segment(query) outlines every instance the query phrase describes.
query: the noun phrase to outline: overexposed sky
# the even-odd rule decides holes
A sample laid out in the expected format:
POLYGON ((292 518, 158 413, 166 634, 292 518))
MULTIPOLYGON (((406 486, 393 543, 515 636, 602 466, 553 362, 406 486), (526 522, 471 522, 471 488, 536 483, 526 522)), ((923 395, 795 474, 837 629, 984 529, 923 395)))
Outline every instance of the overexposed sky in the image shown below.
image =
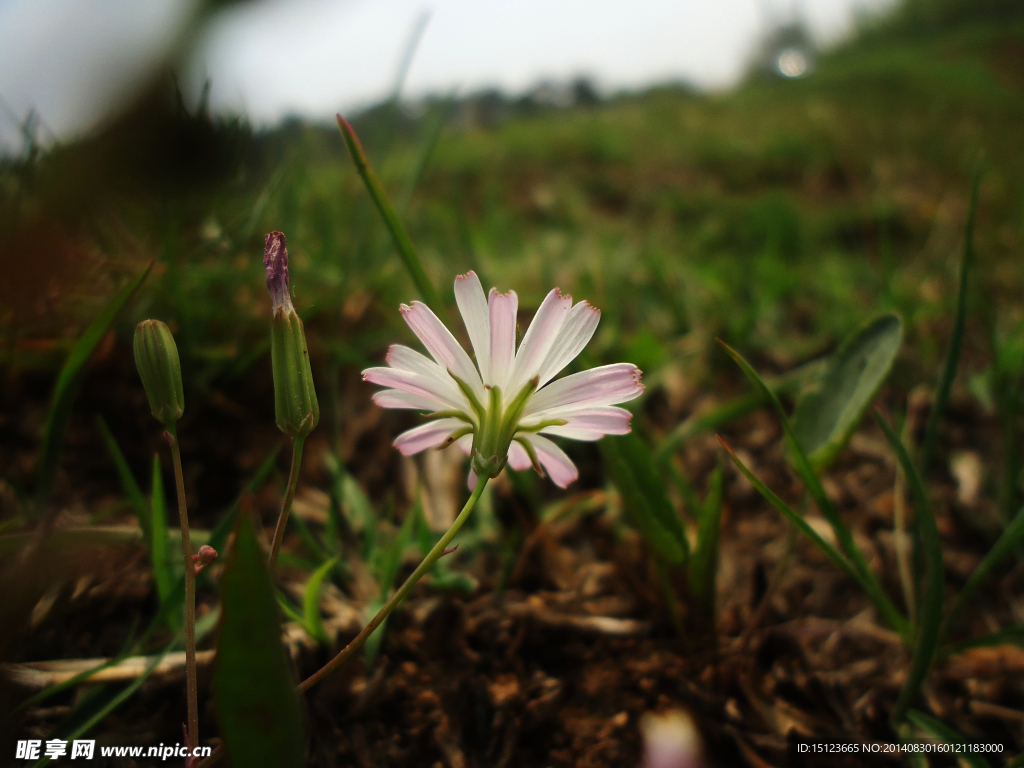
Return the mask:
MULTIPOLYGON (((607 91, 682 79, 704 88, 726 88, 740 78, 757 38, 778 21, 788 21, 798 12, 822 42, 834 41, 851 28, 856 9, 878 10, 891 0, 264 0, 240 5, 221 13, 203 32, 183 80, 194 93, 209 77, 213 109, 246 112, 256 124, 272 123, 291 113, 317 119, 377 102, 391 91, 407 43, 419 20, 427 18, 405 82, 406 97, 455 91, 465 94, 488 86, 521 93, 544 79, 560 81, 586 74, 607 91)), ((194 4, 191 0, 0 0, 0 143, 17 142, 17 124, 33 108, 42 122, 41 138, 70 138, 89 130, 152 75, 182 33, 194 4)))

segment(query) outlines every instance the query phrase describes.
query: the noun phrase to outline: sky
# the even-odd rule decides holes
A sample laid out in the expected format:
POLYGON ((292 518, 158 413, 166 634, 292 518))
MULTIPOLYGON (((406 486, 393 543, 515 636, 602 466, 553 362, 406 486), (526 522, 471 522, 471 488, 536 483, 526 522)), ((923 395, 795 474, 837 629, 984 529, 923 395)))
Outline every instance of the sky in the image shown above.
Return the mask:
MULTIPOLYGON (((723 89, 738 82, 760 36, 777 23, 800 15, 825 45, 847 34, 859 9, 876 12, 891 0, 258 0, 221 11, 197 36, 181 69, 185 93, 197 94, 206 80, 211 81, 210 107, 219 112, 245 112, 256 125, 272 124, 288 114, 324 120, 337 111, 355 111, 390 94, 410 39, 420 33, 402 90, 408 98, 497 87, 511 94, 522 93, 543 80, 563 81, 586 75, 604 92, 683 80, 704 89, 723 89)), ((180 50, 194 0, 0 0, 0 146, 20 145, 19 126, 34 109, 41 141, 67 140, 91 131, 155 74, 172 51, 180 50)))

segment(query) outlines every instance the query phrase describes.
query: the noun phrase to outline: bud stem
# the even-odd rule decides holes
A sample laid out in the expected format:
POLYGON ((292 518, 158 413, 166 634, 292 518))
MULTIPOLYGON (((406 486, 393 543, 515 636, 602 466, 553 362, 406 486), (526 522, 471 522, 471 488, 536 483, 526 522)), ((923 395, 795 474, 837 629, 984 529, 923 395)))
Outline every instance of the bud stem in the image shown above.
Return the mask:
POLYGON ((288 518, 296 490, 300 468, 304 440, 304 436, 296 436, 293 440, 293 448, 291 465, 286 492, 275 530, 272 546, 269 558, 269 567, 273 569, 283 539, 288 518))
POLYGON ((299 684, 298 689, 304 692, 334 671, 359 649, 374 631, 405 598, 416 584, 433 566, 442 555, 450 553, 448 546, 470 515, 487 484, 488 478, 482 475, 477 481, 476 487, 457 518, 420 564, 404 583, 392 596, 378 613, 347 646, 322 668, 299 684))
POLYGON ((182 546, 185 570, 185 620, 186 642, 186 676, 188 719, 187 739, 189 748, 194 749, 199 744, 198 719, 197 678, 195 624, 195 574, 188 519, 180 454, 177 438, 172 426, 164 434, 170 445, 174 470, 178 503, 182 546))

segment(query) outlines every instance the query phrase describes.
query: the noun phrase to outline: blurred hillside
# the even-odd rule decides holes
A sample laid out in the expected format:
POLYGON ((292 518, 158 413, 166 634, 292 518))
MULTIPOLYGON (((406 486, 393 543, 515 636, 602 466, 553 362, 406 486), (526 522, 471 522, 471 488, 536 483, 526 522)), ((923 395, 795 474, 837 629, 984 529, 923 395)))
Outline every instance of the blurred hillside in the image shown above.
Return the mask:
MULTIPOLYGON (((989 332, 1014 334, 1022 313, 1019 261, 1024 220, 1024 167, 1019 130, 1024 114, 1024 13, 1018 3, 908 0, 883 19, 867 22, 857 39, 819 57, 812 75, 797 79, 755 77, 730 93, 707 95, 671 85, 601 101, 586 81, 545 87, 513 101, 496 92, 414 105, 385 103, 354 120, 437 285, 448 293, 453 275, 474 267, 487 283, 516 289, 527 312, 553 283, 602 308, 605 318, 593 349, 595 356, 633 359, 657 382, 685 388, 710 376, 709 341, 718 335, 759 354, 766 366, 787 367, 821 353, 868 314, 894 307, 908 319, 913 365, 931 376, 945 339, 972 172, 981 157, 986 169, 977 228, 978 288, 991 323, 973 328, 969 343, 976 366, 983 366, 989 332)), ((1 262, 7 279, 0 283, 0 322, 7 375, 56 370, 74 337, 112 291, 151 258, 158 263, 135 305, 119 319, 118 343, 126 346, 133 324, 144 315, 165 318, 176 328, 188 374, 204 385, 231 386, 265 351, 265 302, 260 259, 263 232, 281 228, 289 237, 297 306, 310 314, 314 355, 344 367, 376 360, 386 340, 404 332, 393 308, 416 295, 333 127, 287 123, 269 133, 186 107, 162 79, 136 107, 90 141, 5 160, 0 175, 1 262)))

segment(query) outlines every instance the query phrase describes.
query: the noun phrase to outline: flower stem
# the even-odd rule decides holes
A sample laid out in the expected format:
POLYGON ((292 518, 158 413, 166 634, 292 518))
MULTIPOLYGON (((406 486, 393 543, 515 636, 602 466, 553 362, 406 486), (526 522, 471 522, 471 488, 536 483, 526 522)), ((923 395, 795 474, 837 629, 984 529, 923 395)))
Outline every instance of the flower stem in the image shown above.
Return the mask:
POLYGON ((292 459, 287 488, 276 527, 269 559, 269 567, 273 569, 283 539, 287 521, 295 494, 301 465, 301 460, 304 440, 304 436, 296 436, 293 441, 292 459))
POLYGON ((188 721, 187 739, 190 749, 198 746, 198 715, 195 626, 195 574, 179 447, 175 432, 168 429, 164 434, 170 445, 174 470, 180 522, 182 547, 185 570, 185 622, 186 644, 186 674, 188 721))
POLYGON ((323 667, 300 684, 297 689, 304 692, 334 671, 352 655, 359 650, 372 633, 406 597, 419 580, 426 574, 444 553, 451 541, 465 523, 480 497, 487 483, 488 477, 479 477, 476 486, 461 512, 449 528, 416 569, 376 615, 348 645, 323 667))
MULTIPOLYGON (((415 585, 446 551, 451 541, 465 523, 480 497, 488 480, 487 476, 478 478, 476 487, 457 518, 416 569, 376 615, 350 643, 322 668, 298 685, 297 690, 303 693, 333 672, 362 647, 372 633, 405 598, 415 585)), ((198 768, 211 768, 219 763, 225 755, 224 745, 220 744, 211 755, 198 764, 198 768)))

